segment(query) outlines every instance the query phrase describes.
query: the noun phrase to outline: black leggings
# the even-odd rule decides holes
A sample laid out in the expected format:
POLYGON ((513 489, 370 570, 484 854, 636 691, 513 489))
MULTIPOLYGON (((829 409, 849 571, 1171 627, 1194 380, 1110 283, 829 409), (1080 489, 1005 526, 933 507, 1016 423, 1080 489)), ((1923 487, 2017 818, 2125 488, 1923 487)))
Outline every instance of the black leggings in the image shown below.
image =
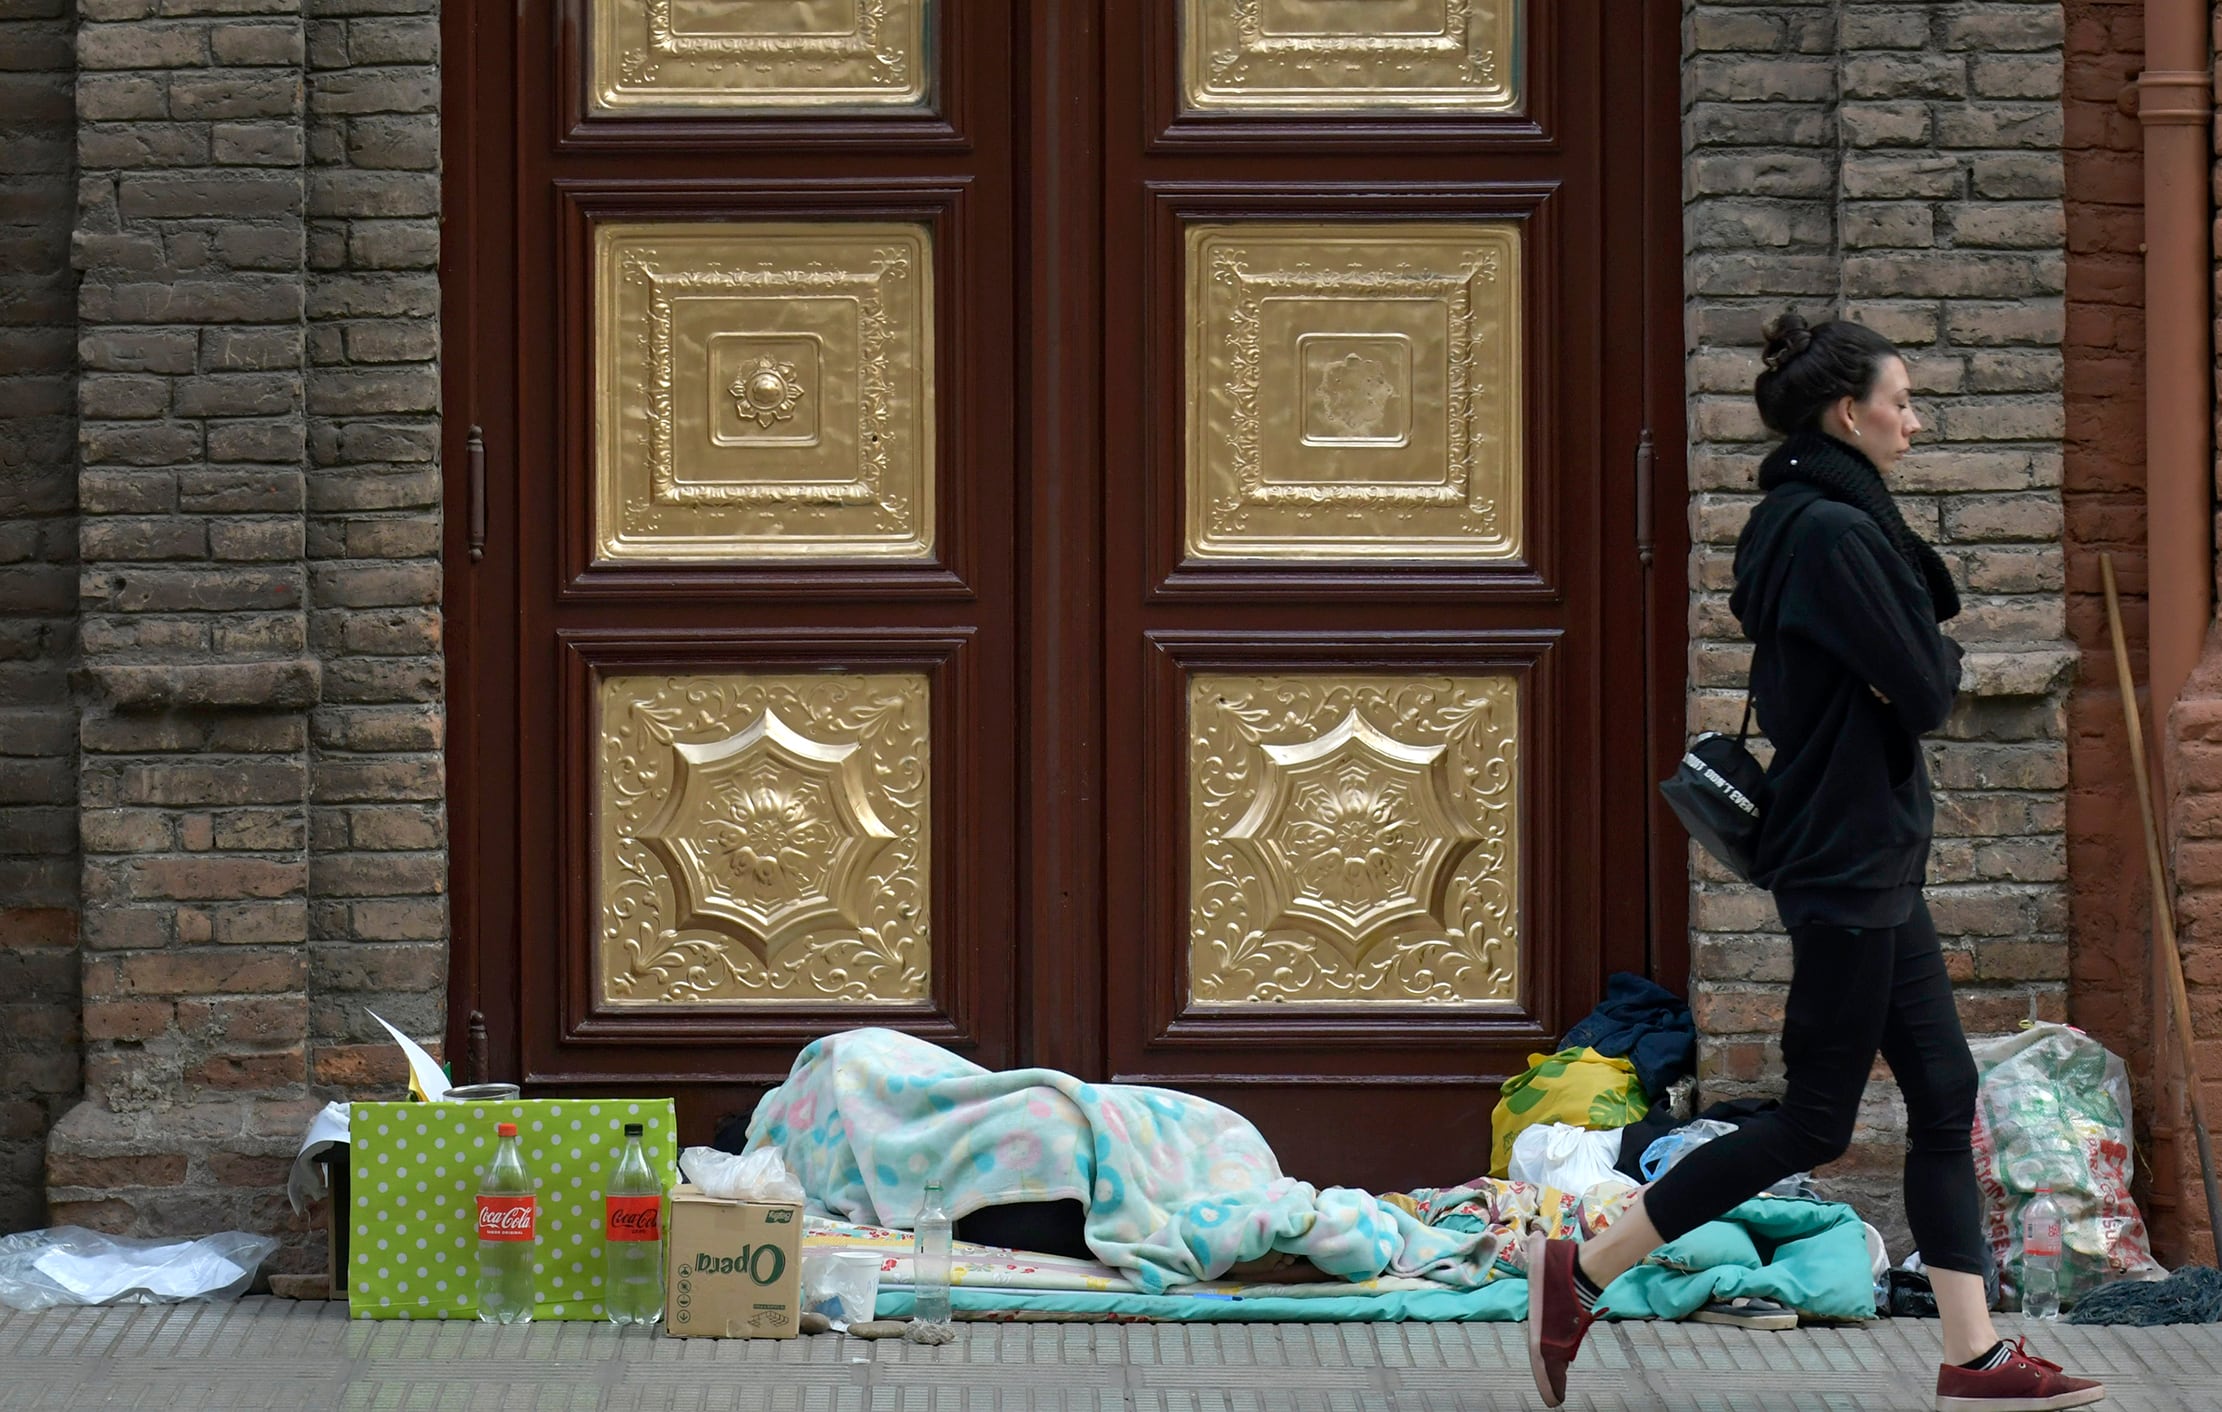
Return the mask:
POLYGON ((1782 1033, 1788 1087, 1780 1107, 1692 1151, 1648 1189, 1643 1202, 1663 1238, 1673 1240, 1790 1175, 1810 1170, 1840 1156, 1848 1147, 1877 1050, 1887 1059, 1904 1095, 1908 1117, 1904 1186, 1907 1217, 1926 1266, 1982 1276, 1987 1264, 1971 1145, 1978 1076, 1958 1019, 1937 935, 1924 902, 1897 928, 1856 930, 1817 925, 1792 929, 1794 971, 1782 1033))

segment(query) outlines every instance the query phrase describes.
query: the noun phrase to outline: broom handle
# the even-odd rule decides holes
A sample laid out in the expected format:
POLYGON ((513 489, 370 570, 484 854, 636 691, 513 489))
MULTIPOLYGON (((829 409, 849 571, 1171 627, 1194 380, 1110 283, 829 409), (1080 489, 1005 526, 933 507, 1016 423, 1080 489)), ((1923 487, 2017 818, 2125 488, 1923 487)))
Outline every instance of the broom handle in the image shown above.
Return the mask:
POLYGON ((2186 988, 2177 941, 2172 892, 2169 886, 2159 842, 2159 831, 2145 755, 2142 716, 2138 707, 2111 556, 2103 553, 2100 558, 2110 632, 2127 728, 2133 777, 2142 821, 2148 871, 2154 899, 2153 912, 2158 948, 2162 955, 2172 1017, 2187 1081, 2189 1103, 2217 1259, 2222 1264, 2222 1193, 2219 1189, 2196 1058, 2186 988))

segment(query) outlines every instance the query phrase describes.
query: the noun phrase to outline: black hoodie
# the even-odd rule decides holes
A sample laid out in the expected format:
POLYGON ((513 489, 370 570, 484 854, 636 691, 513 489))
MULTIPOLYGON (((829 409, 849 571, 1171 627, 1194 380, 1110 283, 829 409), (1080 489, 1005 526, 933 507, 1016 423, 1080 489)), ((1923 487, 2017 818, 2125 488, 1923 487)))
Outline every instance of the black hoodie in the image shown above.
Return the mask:
POLYGON ((1959 687, 1961 649, 1939 631, 1929 589, 1870 514, 1800 477, 1792 458, 1814 452, 1816 442, 1802 437, 1776 450, 1761 479, 1774 487, 1754 511, 1738 542, 1732 608, 1755 647, 1750 682, 1760 723, 1774 748, 1754 880, 1774 893, 1785 926, 1895 927, 1909 915, 1925 874, 1935 811, 1919 739, 1945 722, 1959 687))

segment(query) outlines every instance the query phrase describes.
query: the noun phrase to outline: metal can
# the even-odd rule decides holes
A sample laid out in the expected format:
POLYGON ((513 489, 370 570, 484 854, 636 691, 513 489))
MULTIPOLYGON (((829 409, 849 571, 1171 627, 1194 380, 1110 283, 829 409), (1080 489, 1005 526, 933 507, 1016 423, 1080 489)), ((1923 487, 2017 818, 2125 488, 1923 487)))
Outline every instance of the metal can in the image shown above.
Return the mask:
POLYGON ((447 1102, 498 1102, 519 1100, 521 1092, 519 1085, 514 1083, 494 1082, 450 1088, 441 1100, 447 1102))

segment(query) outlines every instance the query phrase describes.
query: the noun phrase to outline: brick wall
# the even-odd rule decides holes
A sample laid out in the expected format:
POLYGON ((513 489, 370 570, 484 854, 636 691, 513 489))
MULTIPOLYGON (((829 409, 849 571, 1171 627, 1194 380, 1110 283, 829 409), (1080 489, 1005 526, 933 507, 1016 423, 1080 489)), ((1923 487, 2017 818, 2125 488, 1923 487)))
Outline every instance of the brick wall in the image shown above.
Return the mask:
POLYGON ((83 714, 78 792, 83 843, 85 1098, 53 1132, 48 1174, 56 1216, 118 1230, 287 1229, 295 1238, 279 1269, 320 1261, 277 1193, 293 1146, 319 1100, 390 1089, 399 1069, 368 1051, 367 1003, 428 1038, 442 1025, 445 852, 441 800, 436 471, 437 27, 432 0, 80 0, 77 97, 83 714))
MULTIPOLYGON (((1762 323, 1780 309, 1850 313, 1907 349, 1927 432, 1894 481, 1910 523, 1939 545, 1965 588, 1965 611, 1952 630, 1970 649, 1970 694, 1929 751, 1939 807, 1930 896, 1970 1032, 2002 1032, 2029 1015, 2064 1018, 2069 963, 2065 833, 2067 648, 2061 520, 2065 250, 2062 153, 2063 13, 2058 0, 1952 4, 1830 0, 1723 5, 1697 0, 1687 6, 1685 77, 1693 559, 1691 728, 1733 728, 1749 652, 1726 605, 1733 542, 1753 503, 1755 470, 1768 445, 1750 398, 1762 323)), ((1770 902, 1697 857, 1693 904, 1693 999, 1702 1033, 1700 1075, 1708 1098, 1771 1089, 1780 1083, 1778 1032, 1790 963, 1770 902)), ((1904 1249, 1894 1134, 1904 1119, 1892 1085, 1872 1088, 1861 1146, 1826 1176, 1904 1249)))
POLYGON ((75 313, 67 248, 73 200, 72 8, 70 0, 0 0, 0 1233, 43 1226, 45 1132, 78 1092, 76 915, 75 710, 66 673, 74 648, 75 470, 72 380, 75 313))

